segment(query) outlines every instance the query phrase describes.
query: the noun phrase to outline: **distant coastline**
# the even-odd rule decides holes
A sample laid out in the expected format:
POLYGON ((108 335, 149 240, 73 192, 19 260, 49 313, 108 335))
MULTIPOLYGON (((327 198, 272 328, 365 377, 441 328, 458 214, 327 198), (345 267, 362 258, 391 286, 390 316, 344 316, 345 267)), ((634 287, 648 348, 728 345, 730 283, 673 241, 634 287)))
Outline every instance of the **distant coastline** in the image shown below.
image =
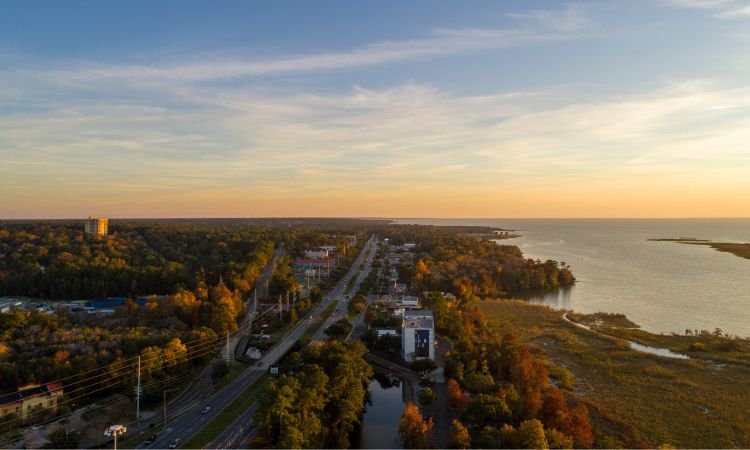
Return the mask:
POLYGON ((742 258, 750 259, 750 243, 730 243, 714 242, 704 239, 680 237, 681 238, 658 238, 648 239, 648 241, 665 242, 673 242, 683 244, 708 246, 718 251, 730 253, 742 258))

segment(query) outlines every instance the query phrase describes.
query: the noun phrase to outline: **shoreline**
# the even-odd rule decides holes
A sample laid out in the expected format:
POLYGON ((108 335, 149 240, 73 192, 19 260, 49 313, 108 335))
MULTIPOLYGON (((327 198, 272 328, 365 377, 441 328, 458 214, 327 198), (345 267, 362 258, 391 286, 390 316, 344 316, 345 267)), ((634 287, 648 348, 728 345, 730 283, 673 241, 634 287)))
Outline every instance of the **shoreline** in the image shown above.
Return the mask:
POLYGON ((657 242, 670 242, 689 245, 698 245, 707 246, 719 252, 730 253, 741 258, 750 259, 750 243, 737 243, 717 242, 704 239, 685 237, 678 238, 655 238, 647 239, 648 241, 657 242))

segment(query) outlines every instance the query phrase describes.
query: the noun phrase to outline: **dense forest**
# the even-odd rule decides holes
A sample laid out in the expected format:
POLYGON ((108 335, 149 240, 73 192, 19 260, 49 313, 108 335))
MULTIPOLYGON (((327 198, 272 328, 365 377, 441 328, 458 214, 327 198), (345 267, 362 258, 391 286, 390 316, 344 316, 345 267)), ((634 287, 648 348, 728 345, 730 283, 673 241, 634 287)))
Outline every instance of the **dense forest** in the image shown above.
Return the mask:
POLYGON ((415 251, 419 259, 413 268, 401 268, 400 279, 410 279, 412 292, 433 291, 452 292, 457 295, 497 298, 532 290, 545 290, 573 285, 575 279, 569 267, 564 263, 550 260, 542 261, 525 258, 516 245, 500 245, 493 241, 468 235, 483 230, 486 234, 490 229, 479 228, 445 227, 404 225, 384 228, 383 233, 394 244, 417 243, 415 251))
MULTIPOLYGON (((236 330, 248 296, 263 269, 271 260, 276 247, 294 255, 303 249, 325 244, 340 245, 343 267, 351 263, 357 251, 349 251, 347 237, 354 234, 364 238, 364 231, 342 223, 274 227, 241 223, 125 222, 112 224, 110 235, 104 238, 85 236, 79 223, 32 222, 0 224, 0 293, 7 295, 42 296, 46 299, 70 299, 115 296, 129 297, 124 306, 109 314, 76 313, 64 308, 50 313, 28 309, 0 313, 0 391, 11 391, 24 384, 64 380, 65 398, 60 407, 63 412, 118 393, 129 395, 134 383, 136 357, 140 356, 143 370, 144 401, 159 400, 163 387, 195 377, 208 361, 216 357, 218 345, 226 333, 236 330), (134 300, 136 295, 147 297, 140 304, 134 300)), ((291 268, 291 256, 279 260, 269 284, 270 294, 275 295, 296 287, 295 273, 291 268)), ((319 289, 312 289, 309 299, 302 299, 282 318, 286 321, 294 321, 322 297, 319 289)), ((42 410, 34 414, 40 420, 47 412, 42 410)), ((0 418, 3 424, 12 422, 12 418, 0 418)))
POLYGON ((13 295, 59 299, 82 299, 175 293, 180 289, 195 290, 202 284, 215 286, 221 278, 229 289, 247 291, 271 257, 275 246, 284 246, 294 253, 313 246, 334 242, 344 246, 341 236, 356 231, 345 225, 277 227, 237 224, 228 224, 123 222, 113 221, 110 225, 110 235, 102 238, 86 236, 80 223, 33 222, 0 224, 0 295, 13 295))
MULTIPOLYGON (((453 349, 446 355, 445 374, 448 379, 448 403, 460 418, 453 421, 452 437, 454 448, 590 448, 594 445, 594 436, 587 406, 570 393, 563 390, 569 387, 562 368, 556 368, 535 354, 532 347, 522 345, 512 332, 501 336, 486 326, 486 321, 475 301, 459 300, 449 301, 440 293, 431 293, 425 301, 425 306, 434 310, 437 332, 451 340, 453 349), (552 382, 550 373, 553 367, 557 378, 552 382)), ((408 405, 402 419, 402 437, 407 448, 419 448, 425 443, 431 424, 413 411, 416 405, 408 405)))
POLYGON ((360 343, 345 343, 335 340, 325 343, 308 346, 288 357, 280 369, 284 375, 271 381, 262 399, 260 408, 255 416, 264 445, 275 448, 350 448, 349 436, 359 423, 364 410, 368 383, 373 373, 372 369, 364 359, 365 347, 360 343))

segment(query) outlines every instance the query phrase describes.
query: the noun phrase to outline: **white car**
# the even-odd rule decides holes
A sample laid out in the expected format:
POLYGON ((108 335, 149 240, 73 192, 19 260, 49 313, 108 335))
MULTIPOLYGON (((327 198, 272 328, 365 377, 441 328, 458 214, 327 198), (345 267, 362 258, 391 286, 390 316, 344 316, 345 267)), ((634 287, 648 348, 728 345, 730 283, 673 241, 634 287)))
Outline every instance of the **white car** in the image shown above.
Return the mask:
POLYGON ((208 414, 206 413, 210 412, 211 408, 210 406, 207 406, 202 409, 201 414, 208 414))
POLYGON ((181 439, 180 438, 176 438, 169 444, 169 448, 171 449, 175 449, 181 443, 181 439))

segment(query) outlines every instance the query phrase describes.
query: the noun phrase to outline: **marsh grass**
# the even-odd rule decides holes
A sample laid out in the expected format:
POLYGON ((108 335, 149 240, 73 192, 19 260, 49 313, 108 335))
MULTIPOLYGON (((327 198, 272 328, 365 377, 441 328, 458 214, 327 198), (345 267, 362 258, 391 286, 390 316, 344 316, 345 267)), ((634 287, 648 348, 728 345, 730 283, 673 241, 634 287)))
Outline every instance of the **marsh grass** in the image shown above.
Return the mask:
POLYGON ((601 315, 579 318, 591 323, 601 321, 595 329, 613 336, 604 336, 576 327, 562 319, 562 312, 524 301, 483 301, 482 307, 489 322, 503 332, 513 331, 556 366, 564 368, 571 373, 575 393, 582 397, 591 408, 598 446, 654 447, 667 443, 682 448, 709 448, 750 447, 750 365, 750 354, 743 351, 720 351, 722 339, 712 335, 694 336, 670 336, 656 335, 632 328, 633 324, 622 316, 608 318, 601 315), (671 359, 634 351, 622 339, 632 340, 648 345, 686 352, 691 343, 702 342, 707 350, 690 352, 691 360, 671 359), (616 325, 629 325, 621 329, 616 325))

